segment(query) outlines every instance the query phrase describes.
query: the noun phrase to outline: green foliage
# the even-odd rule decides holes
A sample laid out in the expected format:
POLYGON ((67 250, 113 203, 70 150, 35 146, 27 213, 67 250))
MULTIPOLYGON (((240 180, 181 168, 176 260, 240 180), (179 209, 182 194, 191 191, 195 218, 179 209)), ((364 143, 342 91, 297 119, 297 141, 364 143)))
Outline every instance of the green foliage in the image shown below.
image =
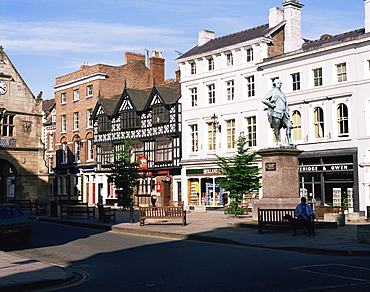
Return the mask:
POLYGON ((140 176, 138 172, 137 163, 131 161, 130 145, 131 146, 130 140, 125 139, 120 145, 116 145, 113 153, 114 157, 114 163, 111 167, 111 175, 109 175, 109 181, 114 183, 117 189, 118 197, 118 205, 123 206, 124 208, 129 206, 133 200, 133 196, 134 190, 138 183, 140 176))
POLYGON ((217 156, 216 164, 221 168, 221 173, 225 175, 225 177, 221 178, 219 182, 221 187, 230 193, 229 196, 233 201, 226 210, 227 212, 236 216, 240 215, 244 213, 243 209, 238 206, 239 202, 242 200, 244 195, 248 195, 257 190, 261 187, 260 180, 261 177, 260 173, 260 169, 254 162, 256 154, 255 152, 251 152, 250 149, 246 146, 248 141, 243 132, 242 131, 237 140, 237 151, 235 156, 230 158, 225 158, 217 156))

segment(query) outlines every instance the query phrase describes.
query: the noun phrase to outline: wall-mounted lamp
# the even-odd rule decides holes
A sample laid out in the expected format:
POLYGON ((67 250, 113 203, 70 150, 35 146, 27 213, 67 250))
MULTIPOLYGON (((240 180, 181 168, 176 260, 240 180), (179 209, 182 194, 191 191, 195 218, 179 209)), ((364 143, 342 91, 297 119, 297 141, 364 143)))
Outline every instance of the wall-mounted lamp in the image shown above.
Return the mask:
POLYGON ((218 116, 216 116, 215 112, 214 114, 211 118, 213 123, 214 130, 220 132, 221 134, 221 126, 218 121, 218 116))

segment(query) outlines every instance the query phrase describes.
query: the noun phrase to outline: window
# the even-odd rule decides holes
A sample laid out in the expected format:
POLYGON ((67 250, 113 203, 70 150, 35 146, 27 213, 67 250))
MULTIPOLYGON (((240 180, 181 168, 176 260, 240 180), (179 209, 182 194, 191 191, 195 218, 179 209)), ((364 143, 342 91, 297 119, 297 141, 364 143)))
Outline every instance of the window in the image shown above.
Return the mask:
POLYGON ((5 115, 3 116, 2 120, 0 115, 0 124, 1 126, 0 131, 0 135, 3 136, 7 136, 12 137, 14 134, 14 115, 3 114, 5 115))
POLYGON ((73 100, 75 101, 79 100, 79 89, 75 89, 73 92, 73 100))
POLYGON ((214 59, 213 58, 209 58, 208 61, 208 69, 209 71, 213 71, 214 69, 214 59))
POLYGON ((294 111, 292 115, 293 131, 293 140, 302 140, 302 129, 301 120, 301 116, 300 112, 296 110, 297 111, 294 111))
POLYGON ((169 110, 168 110, 164 107, 166 106, 160 105, 157 106, 153 107, 152 112, 152 121, 153 125, 158 125, 162 124, 169 123, 169 115, 170 117, 169 110))
POLYGON ((316 107, 314 111, 314 137, 317 138, 323 138, 324 136, 324 116, 323 111, 320 107, 316 107))
POLYGON ((250 77, 246 77, 247 85, 247 93, 248 97, 252 97, 255 96, 255 87, 254 76, 248 76, 250 77))
POLYGON ((67 124, 66 115, 62 115, 61 118, 61 132, 66 132, 67 127, 66 122, 67 124))
POLYGON ((121 129, 135 129, 140 128, 141 124, 141 119, 139 115, 134 111, 124 111, 122 112, 121 113, 121 129))
POLYGON ((197 88, 192 88, 190 89, 191 93, 191 105, 192 107, 196 107, 197 105, 197 88))
POLYGON ((208 92, 209 104, 214 104, 215 102, 215 84, 211 84, 207 86, 208 88, 208 92))
POLYGON ((257 145, 256 132, 256 116, 246 117, 247 127, 247 133, 248 143, 248 147, 252 147, 257 145))
POLYGON ((56 123, 56 113, 52 113, 51 118, 52 116, 52 123, 56 123))
POLYGON ((107 145, 105 146, 101 146, 100 151, 100 162, 102 165, 106 165, 114 163, 114 160, 113 149, 111 145, 107 145))
POLYGON ((233 120, 227 120, 226 123, 226 127, 227 143, 227 147, 228 149, 232 149, 235 148, 236 143, 235 130, 236 132, 235 125, 235 119, 231 119, 233 120))
POLYGON ((64 92, 65 93, 61 93, 61 102, 62 104, 66 103, 67 99, 66 101, 66 93, 64 92))
POLYGON ((74 128, 72 129, 77 130, 79 129, 79 112, 74 112, 73 117, 73 122, 74 128))
POLYGON ((249 62, 253 61, 254 57, 253 54, 253 50, 254 49, 250 48, 246 50, 247 56, 247 62, 249 62))
POLYGON ((343 104, 339 104, 337 108, 337 113, 338 131, 338 136, 341 137, 347 137, 349 136, 348 117, 348 109, 346 105, 342 103, 343 104))
POLYGON ((111 122, 107 116, 99 116, 98 119, 98 133, 106 133, 111 131, 111 122))
POLYGON ((196 74, 196 64, 197 63, 194 62, 190 63, 191 67, 191 73, 192 75, 196 74))
POLYGON ((73 162, 79 162, 80 160, 80 141, 75 141, 74 144, 74 151, 75 157, 74 155, 75 161, 73 162))
POLYGON ((92 117, 93 109, 91 108, 89 109, 87 109, 86 114, 87 121, 86 122, 87 127, 93 127, 93 122, 92 117))
POLYGON ((207 123, 208 130, 208 150, 213 151, 211 150, 216 150, 216 134, 215 123, 207 123))
POLYGON ((49 150, 53 150, 54 146, 54 136, 51 132, 51 134, 49 134, 49 150))
POLYGON ((91 97, 93 94, 93 85, 88 85, 86 88, 86 97, 91 97))
POLYGON ((65 143, 62 143, 62 163, 67 163, 68 161, 68 147, 67 142, 63 142, 65 143))
POLYGON ((234 100, 234 80, 229 80, 231 81, 227 81, 226 83, 227 99, 228 100, 234 100))
POLYGON ((227 53, 226 56, 226 64, 229 68, 229 66, 233 66, 233 54, 231 53, 227 53))
POLYGON ((191 152, 197 152, 198 150, 198 125, 196 124, 192 125, 190 125, 191 143, 191 152))
POLYGON ((338 82, 342 82, 347 81, 346 67, 346 63, 342 63, 337 65, 336 64, 337 70, 337 80, 338 82))
POLYGON ((144 143, 137 141, 133 141, 131 147, 131 156, 132 162, 137 162, 140 156, 144 155, 144 143))
POLYGON ((315 87, 320 86, 324 85, 323 84, 322 68, 318 68, 313 70, 314 76, 314 85, 315 87))
POLYGON ((87 140, 87 159, 89 160, 93 160, 94 158, 94 151, 93 142, 93 138, 91 138, 87 140))
POLYGON ((172 140, 166 140, 162 141, 156 141, 155 161, 157 162, 161 162, 172 161, 172 155, 173 151, 172 146, 172 140))
POLYGON ((292 87, 293 91, 300 90, 300 73, 295 73, 291 75, 292 77, 292 87))

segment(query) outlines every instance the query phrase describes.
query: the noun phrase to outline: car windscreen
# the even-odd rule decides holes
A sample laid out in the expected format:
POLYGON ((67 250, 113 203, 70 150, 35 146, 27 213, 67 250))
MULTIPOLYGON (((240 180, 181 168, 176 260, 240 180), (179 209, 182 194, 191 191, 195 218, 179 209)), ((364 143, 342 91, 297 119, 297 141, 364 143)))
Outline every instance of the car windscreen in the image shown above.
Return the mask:
POLYGON ((19 217, 23 216, 23 214, 21 210, 16 206, 0 206, 0 219, 5 219, 10 218, 19 217))

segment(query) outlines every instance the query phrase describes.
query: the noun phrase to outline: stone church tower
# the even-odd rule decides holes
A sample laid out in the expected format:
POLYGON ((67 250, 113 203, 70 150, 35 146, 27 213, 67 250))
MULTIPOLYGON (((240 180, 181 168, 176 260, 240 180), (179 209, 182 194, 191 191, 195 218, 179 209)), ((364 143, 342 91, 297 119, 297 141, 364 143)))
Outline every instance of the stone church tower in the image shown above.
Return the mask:
POLYGON ((41 100, 42 91, 36 98, 33 94, 0 45, 0 202, 23 199, 40 200, 47 200, 47 180, 48 172, 43 157, 43 146, 41 141, 42 125, 42 107, 41 100))

